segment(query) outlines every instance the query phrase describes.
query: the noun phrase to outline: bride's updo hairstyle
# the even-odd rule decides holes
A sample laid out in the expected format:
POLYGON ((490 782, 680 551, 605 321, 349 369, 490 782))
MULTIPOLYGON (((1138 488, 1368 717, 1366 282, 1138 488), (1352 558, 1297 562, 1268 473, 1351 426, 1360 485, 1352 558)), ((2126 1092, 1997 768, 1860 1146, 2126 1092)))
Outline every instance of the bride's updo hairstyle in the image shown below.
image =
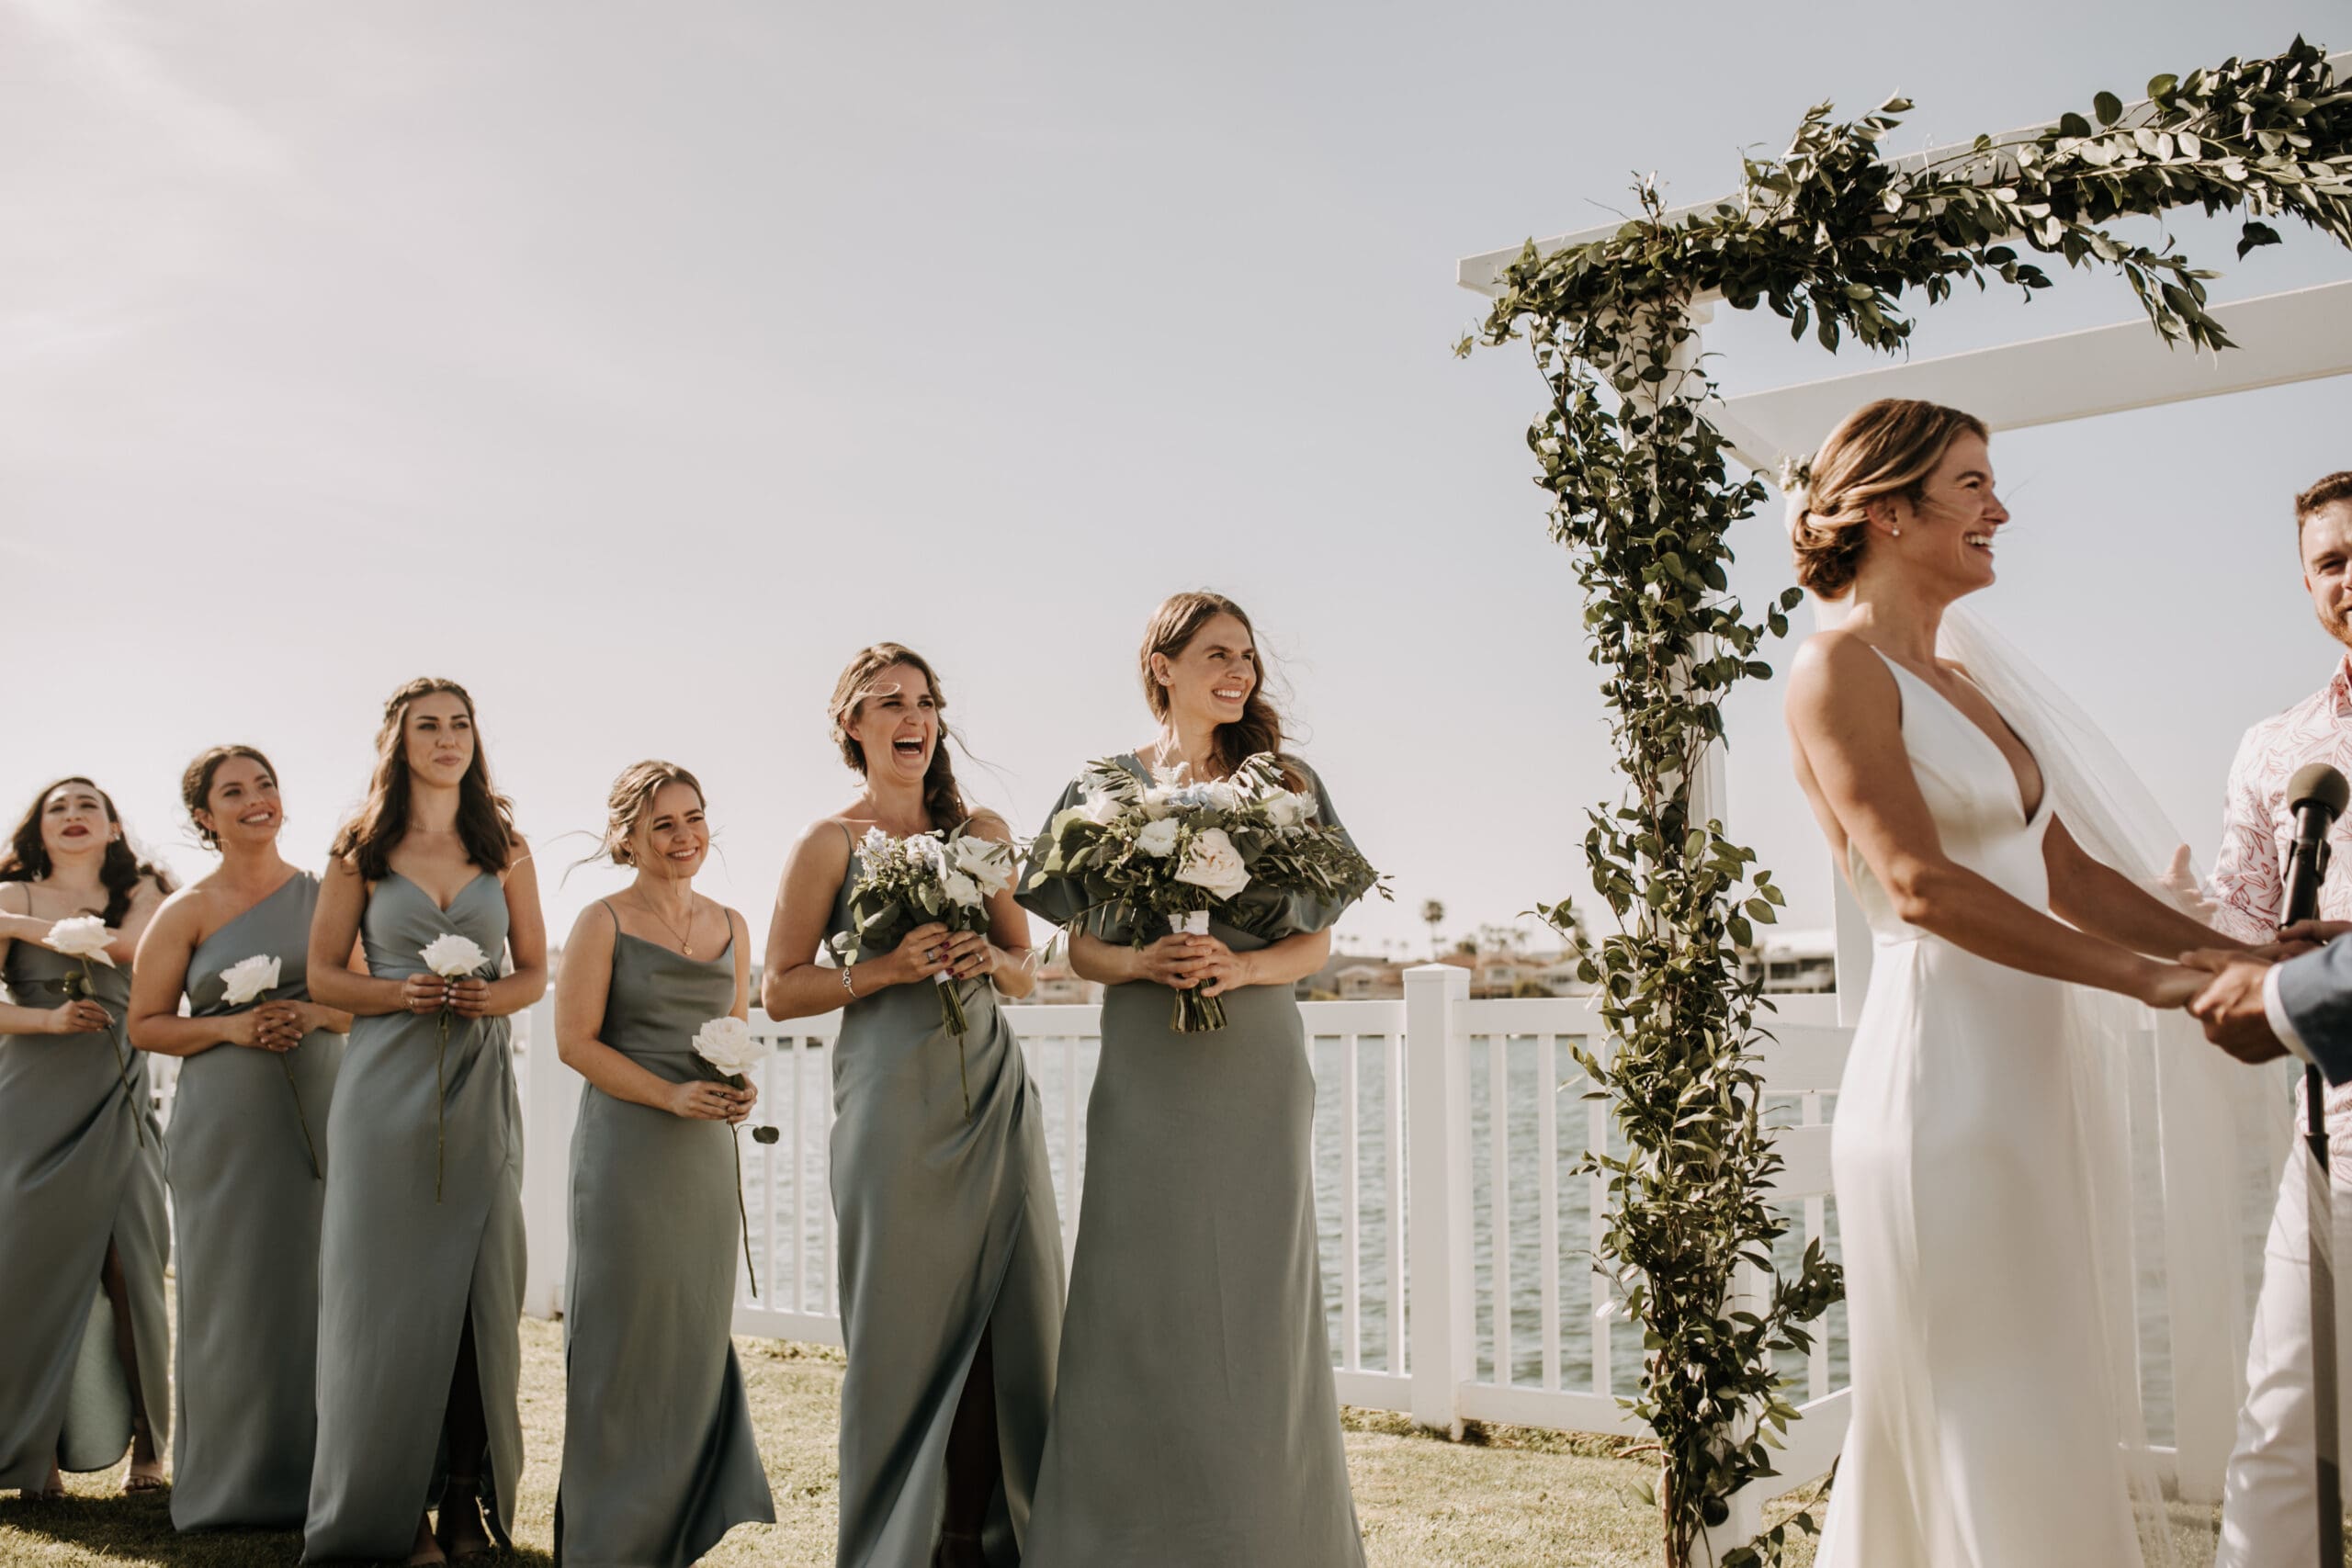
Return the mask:
POLYGON ((1871 402, 1849 414, 1830 434, 1812 461, 1805 509, 1797 515, 1791 533, 1798 582, 1823 599, 1838 599, 1852 585, 1867 544, 1867 508, 1872 502, 1893 497, 1920 504, 1924 487, 1955 438, 1966 433, 1989 441, 1990 434, 1983 421, 1965 412, 1924 400, 1887 399, 1871 402))
POLYGON ((863 746, 849 731, 862 705, 869 696, 884 694, 888 683, 876 682, 892 666, 902 666, 919 671, 927 682, 938 718, 937 740, 922 782, 925 810, 938 829, 953 829, 971 817, 953 772, 948 744, 956 738, 944 720, 945 699, 933 667, 910 649, 894 642, 880 642, 859 651, 841 672, 830 705, 831 735, 847 765, 863 778, 869 772, 863 746))
MULTIPOLYGON (((1169 691, 1154 672, 1154 656, 1179 656, 1208 623, 1223 614, 1240 621, 1255 647, 1258 636, 1249 615, 1238 604, 1219 593, 1190 590, 1171 595, 1153 613, 1138 653, 1142 687, 1153 716, 1165 724, 1171 709, 1169 691)), ((1269 753, 1279 759, 1289 788, 1304 788, 1301 772, 1283 750, 1283 718, 1266 692, 1271 674, 1263 650, 1258 649, 1257 676, 1238 720, 1217 727, 1215 735, 1215 757, 1219 768, 1228 772, 1253 754, 1269 753)))

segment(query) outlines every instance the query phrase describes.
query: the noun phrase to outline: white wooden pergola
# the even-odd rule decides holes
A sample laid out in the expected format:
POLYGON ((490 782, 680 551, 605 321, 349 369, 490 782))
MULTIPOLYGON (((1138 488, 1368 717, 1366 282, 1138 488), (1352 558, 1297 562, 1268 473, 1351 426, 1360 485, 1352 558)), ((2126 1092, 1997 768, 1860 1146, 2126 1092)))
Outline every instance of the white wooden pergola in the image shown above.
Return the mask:
MULTIPOLYGON (((2352 373, 2352 282, 2335 282, 2212 308, 2237 348, 2215 357, 2171 348, 2144 318, 1951 355, 1894 362, 1731 398, 1711 405, 1707 415, 1751 470, 1771 479, 1786 457, 1810 455, 1845 413, 1883 396, 1928 400, 1970 410, 1996 431, 2017 430, 2352 373)), ((2218 1502, 2243 1395, 2248 1308, 2234 1268, 2212 1268, 2214 1258, 2238 1259, 2242 1239, 2234 1202, 2239 1139, 2229 1111, 2159 1079, 2157 1113, 2165 1188, 2176 1438, 2169 1477, 2186 1501, 2218 1502)), ((1756 1535, 1766 1497, 1819 1478, 1838 1454, 1848 1417, 1847 1391, 1806 1402, 1781 1459, 1782 1475, 1736 1498, 1731 1520, 1710 1535, 1719 1551, 1756 1535)), ((1868 978, 1872 940, 1841 873, 1835 874, 1838 1030, 1798 1030, 1781 1047, 1844 1055, 1868 978)), ((1829 1193, 1826 1138, 1793 1129, 1792 1156, 1779 1192, 1815 1203, 1829 1193)), ((1523 254, 1518 245, 1462 258, 1456 270, 1459 286, 1492 298, 1503 292, 1505 270, 1523 254)), ((1696 786, 1698 816, 1728 818, 1719 750, 1696 786)), ((1544 254, 1610 239, 1623 226, 1617 221, 1538 242, 1544 254)), ((1694 299, 1690 321, 1702 337, 1720 295, 1694 299)), ((1914 154, 1905 164, 1946 159, 1966 149, 1951 145, 1914 154)), ((1668 221, 1715 208, 1711 202, 1668 212, 1668 221)), ((2002 143, 2041 135, 2038 128, 1995 139, 2002 143)), ((2352 55, 2335 54, 2329 63, 2342 74, 2352 55)))

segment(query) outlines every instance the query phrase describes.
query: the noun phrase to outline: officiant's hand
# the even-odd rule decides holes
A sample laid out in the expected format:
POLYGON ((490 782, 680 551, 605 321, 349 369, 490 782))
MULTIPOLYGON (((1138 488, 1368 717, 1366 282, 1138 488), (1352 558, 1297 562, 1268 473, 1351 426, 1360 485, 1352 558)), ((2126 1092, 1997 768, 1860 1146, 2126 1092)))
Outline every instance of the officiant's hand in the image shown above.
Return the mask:
POLYGON ((2193 872, 2190 847, 2183 842, 2177 846, 2165 871, 2156 880, 2158 888, 2179 907, 2202 923, 2211 924, 2219 906, 2206 897, 2193 872))
POLYGON ((2271 964, 2262 957, 2224 950, 2203 950, 2182 954, 2183 964, 2211 976, 2208 985, 2189 1002, 2189 1011, 2203 1024, 2208 1040, 2242 1062, 2261 1063, 2286 1055, 2286 1048, 2271 1031, 2264 1001, 2264 981, 2271 964))

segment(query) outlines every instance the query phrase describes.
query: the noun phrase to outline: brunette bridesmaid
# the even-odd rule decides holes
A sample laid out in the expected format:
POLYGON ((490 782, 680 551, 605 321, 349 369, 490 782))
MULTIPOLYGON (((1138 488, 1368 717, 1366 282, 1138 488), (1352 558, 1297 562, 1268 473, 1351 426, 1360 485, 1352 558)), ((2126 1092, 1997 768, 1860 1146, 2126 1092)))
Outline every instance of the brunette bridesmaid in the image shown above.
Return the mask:
MULTIPOLYGON (((1293 895, 1270 941, 1212 919, 1209 935, 1163 935, 1141 947, 1092 916, 1070 938, 1072 968, 1103 986, 1101 1064, 1087 1112, 1088 1161, 1054 1414, 1025 1561, 1026 1568, 1360 1568, 1365 1560, 1347 1475, 1327 1337, 1313 1189, 1312 1131, 1315 1091, 1294 984, 1324 965, 1341 904, 1293 895), (1175 1033, 1170 1022, 1176 989, 1223 998, 1227 1026, 1212 1032, 1175 1033)), ((1323 825, 1340 822, 1320 781, 1283 750, 1281 717, 1265 695, 1252 627, 1238 605, 1213 593, 1180 593, 1159 606, 1140 649, 1142 685, 1159 733, 1119 761, 1143 783, 1181 767, 1192 781, 1220 780, 1257 752, 1281 759, 1293 789, 1312 791, 1323 825)), ((1024 874, 1021 902, 1058 923, 1077 922, 1089 905, 1085 891, 1057 876, 1033 889, 1024 874)), ((1057 813, 1084 797, 1083 778, 1063 792, 1057 813)))
POLYGON ((141 941, 130 1006, 130 1038, 144 1051, 181 1058, 167 1142, 177 1280, 172 1518, 176 1529, 296 1527, 306 1514, 314 1439, 318 1254, 328 1114, 351 1015, 311 1002, 304 976, 318 878, 286 863, 277 848, 283 813, 275 769, 251 746, 220 746, 200 754, 183 773, 182 798, 200 840, 221 855, 220 867, 166 900, 141 941), (277 964, 276 981, 254 994, 238 964, 277 964))
POLYGON ((1011 841, 1002 819, 967 807, 952 773, 938 678, 923 659, 887 642, 860 652, 840 677, 831 704, 832 737, 862 786, 838 814, 814 823, 796 845, 782 881, 764 959, 763 1007, 779 1020, 844 1010, 835 1053, 831 1181, 839 1234, 842 1315, 847 1353, 840 1434, 839 1568, 956 1568, 1021 1562, 1050 1401, 1062 1295, 1061 1234, 1044 1137, 1041 1100, 996 997, 1025 997, 1034 987, 1027 922, 1007 890, 989 899, 989 931, 951 935, 937 922, 916 927, 891 953, 835 968, 816 962, 829 935, 850 931, 849 893, 859 870, 855 841, 872 829, 898 838, 934 831, 1011 841), (935 976, 959 986, 969 1028, 960 1043, 944 1025, 935 976))
POLYGON ((400 1559, 423 1564, 475 1557, 509 1541, 522 1463, 519 1315, 525 1278, 520 1115, 507 1019, 544 993, 547 949, 534 869, 507 801, 493 790, 469 695, 453 682, 423 678, 401 686, 386 704, 368 798, 337 835, 311 929, 307 972, 317 1001, 356 1015, 328 1124, 329 1163, 320 1260, 318 1435, 305 1529, 305 1562, 400 1559), (454 937, 472 943, 480 961, 459 978, 444 979, 422 954, 454 937), (356 942, 364 945, 365 974, 346 967, 356 942))
POLYGON ((131 849, 111 799, 87 778, 71 776, 41 791, 0 853, 0 968, 9 999, 0 1006, 0 1487, 46 1499, 64 1496, 62 1472, 107 1470, 130 1450, 125 1493, 158 1491, 165 1485, 161 1445, 169 1434, 167 1333, 164 1278, 168 1246, 161 1146, 143 1056, 131 1049, 122 1029, 136 944, 172 884, 131 849), (104 921, 104 956, 71 956, 52 946, 57 921, 92 915, 104 921))
POLYGON ((564 1315, 568 1393, 562 1471, 555 1513, 556 1559, 571 1568, 681 1568, 700 1559, 737 1523, 775 1520, 730 1328, 743 1231, 737 1130, 756 1100, 755 1087, 735 1088, 695 1051, 695 1036, 715 1019, 748 1020, 751 949, 744 918, 692 889, 711 842, 701 786, 692 773, 669 762, 640 761, 624 772, 611 789, 603 855, 637 874, 628 888, 585 909, 567 941, 554 1005, 560 1059, 586 1078, 571 1147, 570 1274, 564 1315))

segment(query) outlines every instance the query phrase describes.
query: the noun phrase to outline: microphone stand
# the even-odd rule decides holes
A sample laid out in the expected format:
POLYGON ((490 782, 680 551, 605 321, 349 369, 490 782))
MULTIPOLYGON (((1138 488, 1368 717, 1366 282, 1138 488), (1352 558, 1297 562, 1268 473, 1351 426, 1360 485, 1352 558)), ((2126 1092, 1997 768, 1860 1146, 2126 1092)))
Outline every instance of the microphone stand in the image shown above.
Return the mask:
MULTIPOLYGON (((2307 1064, 2304 1068, 2307 1238, 2312 1345, 2319 1568, 2345 1568, 2339 1427, 2332 1177, 2324 1106, 2326 1084, 2318 1066, 2307 1064)), ((2286 918, 2280 929, 2316 916, 2318 894, 2330 857, 2325 818, 2313 824, 2303 819, 2309 808, 2299 802, 2298 822, 2286 880, 2286 918)))

